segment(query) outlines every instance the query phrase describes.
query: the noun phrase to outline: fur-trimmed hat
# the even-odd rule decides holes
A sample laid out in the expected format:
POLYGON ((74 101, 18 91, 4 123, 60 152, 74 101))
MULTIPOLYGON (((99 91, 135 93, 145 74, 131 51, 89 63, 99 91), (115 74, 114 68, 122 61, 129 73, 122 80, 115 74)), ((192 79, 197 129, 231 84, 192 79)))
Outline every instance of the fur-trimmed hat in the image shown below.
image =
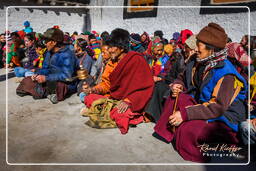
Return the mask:
POLYGON ((129 51, 130 35, 128 31, 120 28, 117 28, 112 31, 110 36, 110 40, 106 42, 108 44, 106 45, 122 48, 120 49, 124 49, 125 52, 128 52, 129 51))
POLYGON ((196 38, 201 41, 208 44, 221 49, 224 49, 226 45, 228 36, 227 35, 225 32, 225 30, 219 25, 215 23, 209 23, 208 26, 204 27, 198 34, 196 38))
POLYGON ((64 33, 59 29, 54 28, 50 28, 45 31, 47 32, 44 32, 43 36, 46 40, 47 39, 53 40, 59 43, 63 43, 64 39, 64 33))

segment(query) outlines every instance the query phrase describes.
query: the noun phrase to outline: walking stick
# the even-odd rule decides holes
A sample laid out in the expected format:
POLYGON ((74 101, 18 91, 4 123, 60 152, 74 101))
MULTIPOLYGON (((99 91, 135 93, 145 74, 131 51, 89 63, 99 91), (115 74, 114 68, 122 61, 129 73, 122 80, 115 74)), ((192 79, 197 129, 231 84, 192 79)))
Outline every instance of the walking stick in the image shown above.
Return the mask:
MULTIPOLYGON (((173 113, 170 115, 173 115, 176 111, 177 104, 179 96, 179 93, 178 93, 175 99, 175 101, 173 109, 173 113)), ((174 133, 175 131, 175 126, 174 125, 170 127, 170 131, 174 133)), ((170 121, 170 120, 169 119, 169 121, 170 121)))

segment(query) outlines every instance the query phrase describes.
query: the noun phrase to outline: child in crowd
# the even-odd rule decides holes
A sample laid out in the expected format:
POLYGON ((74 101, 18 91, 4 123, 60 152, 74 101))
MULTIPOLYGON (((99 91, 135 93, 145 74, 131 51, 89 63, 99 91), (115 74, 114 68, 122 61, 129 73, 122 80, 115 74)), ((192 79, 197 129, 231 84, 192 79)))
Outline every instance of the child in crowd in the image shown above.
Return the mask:
POLYGON ((44 59, 44 54, 45 56, 46 50, 47 50, 45 45, 44 45, 43 41, 38 41, 35 43, 36 53, 38 54, 38 58, 36 58, 33 62, 34 67, 42 68, 43 63, 44 59))
POLYGON ((26 47, 25 52, 25 56, 21 61, 22 67, 16 67, 14 68, 14 72, 17 78, 18 77, 23 77, 32 76, 34 73, 30 70, 33 69, 34 69, 33 61, 38 58, 38 53, 37 55, 34 43, 35 45, 35 38, 33 34, 31 32, 24 37, 25 47, 26 47))

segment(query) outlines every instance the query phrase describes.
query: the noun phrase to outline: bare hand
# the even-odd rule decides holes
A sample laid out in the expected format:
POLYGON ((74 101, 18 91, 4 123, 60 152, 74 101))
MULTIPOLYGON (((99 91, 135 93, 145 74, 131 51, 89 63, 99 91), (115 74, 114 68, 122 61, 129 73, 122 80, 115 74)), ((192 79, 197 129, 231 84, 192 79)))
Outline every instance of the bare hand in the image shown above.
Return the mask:
POLYGON ((252 119, 251 118, 251 122, 255 130, 256 128, 256 118, 252 119))
POLYGON ((173 84, 170 86, 172 93, 172 97, 177 97, 178 94, 183 91, 183 85, 179 84, 173 84))
POLYGON ((43 75, 38 75, 35 79, 38 83, 42 83, 46 82, 46 77, 43 75))
POLYGON ((32 81, 36 81, 36 79, 35 79, 38 75, 39 74, 35 74, 31 76, 32 81))
POLYGON ((179 126, 183 121, 183 119, 182 119, 180 111, 177 111, 173 113, 169 118, 169 123, 174 126, 179 126))
POLYGON ((162 80, 162 78, 161 77, 153 76, 154 83, 155 82, 157 82, 162 80))
POLYGON ((118 113, 122 113, 126 112, 129 107, 129 106, 126 102, 122 101, 118 106, 117 104, 118 113))

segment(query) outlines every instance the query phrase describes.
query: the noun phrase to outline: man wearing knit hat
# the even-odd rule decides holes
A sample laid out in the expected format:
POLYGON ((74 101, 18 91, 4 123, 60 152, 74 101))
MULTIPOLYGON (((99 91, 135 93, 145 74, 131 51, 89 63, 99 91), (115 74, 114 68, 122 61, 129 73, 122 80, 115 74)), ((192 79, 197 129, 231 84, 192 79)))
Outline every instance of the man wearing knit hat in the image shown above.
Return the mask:
POLYGON ((247 89, 247 82, 237 71, 233 65, 226 59, 227 55, 225 47, 227 39, 227 35, 222 27, 215 23, 210 23, 197 34, 197 45, 196 50, 197 56, 196 61, 187 64, 184 73, 171 85, 172 96, 177 98, 178 102, 176 107, 177 111, 170 115, 174 109, 169 107, 174 103, 175 99, 170 98, 165 107, 169 109, 162 113, 161 117, 155 128, 156 133, 168 141, 175 139, 176 147, 179 154, 186 160, 197 162, 208 162, 210 158, 203 154, 203 151, 199 149, 201 144, 223 143, 228 146, 236 144, 239 142, 237 138, 238 124, 245 119, 246 113, 246 107, 243 101, 246 99, 247 89), (168 131, 167 122, 171 128, 176 126, 175 133, 168 131))
POLYGON ((141 39, 140 35, 136 33, 134 33, 130 35, 131 50, 141 53, 143 53, 145 50, 143 46, 142 47, 141 39))

